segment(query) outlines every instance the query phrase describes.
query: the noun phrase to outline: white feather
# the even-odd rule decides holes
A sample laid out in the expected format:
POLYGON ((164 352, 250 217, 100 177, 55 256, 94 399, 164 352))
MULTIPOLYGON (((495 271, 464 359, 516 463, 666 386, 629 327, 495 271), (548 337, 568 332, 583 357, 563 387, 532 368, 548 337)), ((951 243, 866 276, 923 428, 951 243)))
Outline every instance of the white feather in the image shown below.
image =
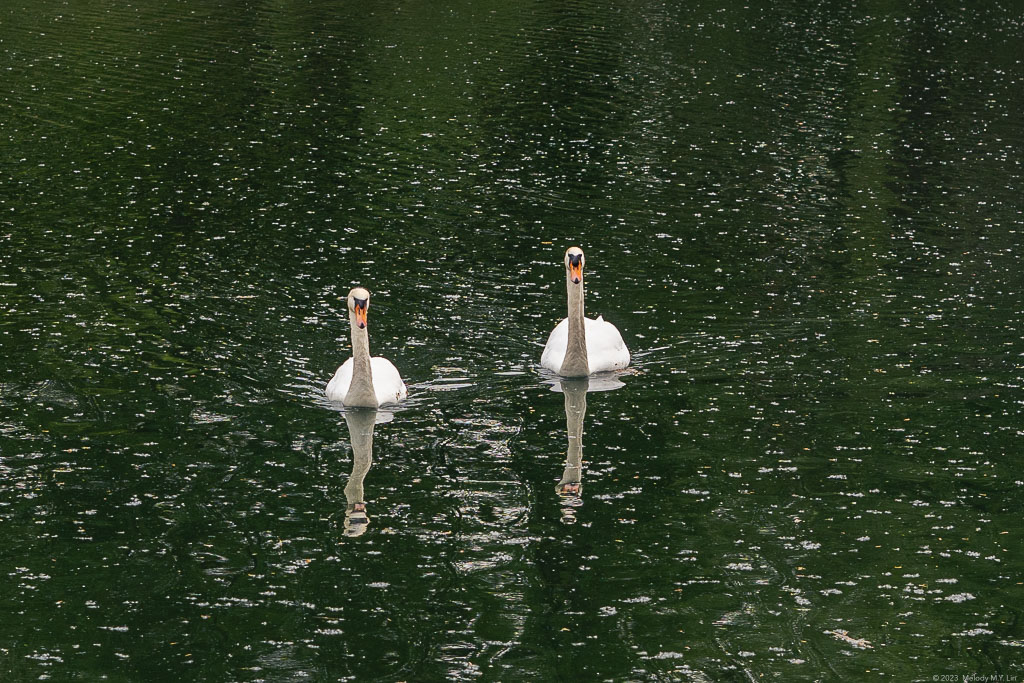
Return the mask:
MULTIPOLYGON (((622 369, 630 364, 630 354, 617 328, 599 316, 595 319, 585 318, 584 329, 586 343, 589 372, 594 373, 622 369)), ((551 331, 541 357, 541 366, 556 373, 560 371, 568 343, 568 319, 564 319, 551 331)))
MULTIPOLYGON (((406 386, 396 366, 388 359, 381 357, 371 357, 371 372, 374 391, 379 405, 398 402, 406 398, 408 394, 406 386)), ((328 384, 325 392, 328 399, 343 402, 351 384, 352 376, 353 360, 350 356, 337 370, 335 374, 328 384)))

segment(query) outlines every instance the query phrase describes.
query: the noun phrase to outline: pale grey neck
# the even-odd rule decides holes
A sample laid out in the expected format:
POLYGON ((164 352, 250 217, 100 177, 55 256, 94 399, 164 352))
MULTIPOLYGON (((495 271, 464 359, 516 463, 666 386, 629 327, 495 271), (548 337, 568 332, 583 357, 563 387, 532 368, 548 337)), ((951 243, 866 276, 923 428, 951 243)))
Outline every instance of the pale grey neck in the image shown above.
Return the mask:
POLYGON ((353 406, 378 407, 376 396, 373 385, 367 328, 359 327, 353 320, 350 324, 353 355, 352 379, 347 393, 343 400, 344 405, 353 406))
POLYGON ((586 343, 584 315, 584 286, 582 280, 579 284, 573 283, 567 272, 568 316, 568 336, 566 352, 559 372, 562 376, 573 377, 587 376, 590 374, 586 343))
POLYGON ((564 469, 562 478, 558 485, 559 489, 566 484, 577 483, 581 482, 583 445, 582 439, 585 413, 586 409, 587 381, 575 384, 568 382, 562 382, 562 387, 564 394, 564 404, 568 442, 564 469))
POLYGON ((348 424, 353 455, 352 471, 345 489, 346 500, 350 510, 355 504, 364 502, 363 481, 372 464, 373 435, 376 411, 357 411, 352 413, 346 412, 346 420, 348 424))

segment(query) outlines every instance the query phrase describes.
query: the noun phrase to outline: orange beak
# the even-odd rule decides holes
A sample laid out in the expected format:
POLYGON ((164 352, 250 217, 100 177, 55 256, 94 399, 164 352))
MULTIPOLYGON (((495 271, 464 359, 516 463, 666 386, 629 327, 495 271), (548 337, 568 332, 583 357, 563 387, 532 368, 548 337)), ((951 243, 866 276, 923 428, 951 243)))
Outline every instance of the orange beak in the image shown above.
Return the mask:
POLYGON ((570 262, 569 267, 570 276, 574 284, 580 283, 582 279, 582 273, 583 267, 582 262, 578 262, 574 263, 570 262))
POLYGON ((362 329, 367 326, 367 315, 368 305, 364 302, 360 302, 356 301, 354 308, 355 321, 358 327, 362 329))

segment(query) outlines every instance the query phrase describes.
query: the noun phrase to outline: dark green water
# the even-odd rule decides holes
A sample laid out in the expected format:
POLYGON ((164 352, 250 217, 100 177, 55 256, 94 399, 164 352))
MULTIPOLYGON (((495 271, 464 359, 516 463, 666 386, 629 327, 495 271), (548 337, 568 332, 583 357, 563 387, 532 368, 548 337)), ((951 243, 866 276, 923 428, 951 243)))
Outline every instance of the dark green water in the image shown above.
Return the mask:
POLYGON ((4 681, 595 680, 962 680, 963 675, 1024 677, 1022 290, 1023 13, 1002 4, 934 2, 783 2, 763 10, 735 2, 218 3, 214 2, 21 1, 0 6, 0 607, 0 670, 4 681), (562 253, 573 243, 587 250, 587 310, 618 325, 635 359, 617 390, 558 393, 536 367, 547 332, 566 313, 562 253), (324 384, 349 353, 344 295, 356 283, 372 290, 371 348, 400 367, 411 394, 390 420, 371 428, 323 398, 324 384), (566 469, 568 432, 583 423, 583 470, 566 469), (579 496, 559 496, 557 484, 580 477, 579 496), (362 497, 369 524, 345 518, 362 497))

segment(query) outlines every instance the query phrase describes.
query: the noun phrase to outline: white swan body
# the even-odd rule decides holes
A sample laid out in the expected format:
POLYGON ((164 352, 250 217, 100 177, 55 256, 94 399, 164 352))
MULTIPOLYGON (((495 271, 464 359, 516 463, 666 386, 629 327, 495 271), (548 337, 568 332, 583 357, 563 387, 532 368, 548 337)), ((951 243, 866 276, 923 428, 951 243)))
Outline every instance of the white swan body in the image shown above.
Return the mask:
POLYGON ((551 332, 541 357, 541 366, 566 377, 582 376, 625 368, 630 363, 630 354, 617 328, 599 316, 596 320, 584 317, 584 293, 582 272, 585 260, 581 249, 572 246, 566 253, 565 261, 567 273, 568 317, 560 322, 551 332))
POLYGON ((367 328, 367 313, 369 305, 369 291, 358 287, 350 291, 348 298, 353 355, 340 366, 328 384, 325 392, 328 399, 342 402, 346 406, 376 408, 387 403, 396 403, 407 397, 407 388, 397 369, 391 361, 382 357, 370 357, 367 328))
MULTIPOLYGON (((381 357, 370 357, 372 384, 377 406, 401 401, 407 397, 407 388, 396 366, 388 359, 381 357)), ((345 398, 351 385, 354 364, 354 358, 349 358, 339 367, 327 386, 326 395, 328 399, 342 402, 346 405, 355 405, 346 402, 345 398)))
MULTIPOLYGON (((630 354, 617 328, 599 315, 597 319, 584 318, 587 356, 589 374, 616 370, 628 367, 630 360, 630 354)), ((543 367, 559 374, 567 350, 569 334, 569 321, 567 317, 559 322, 550 334, 541 357, 541 363, 543 367)))

